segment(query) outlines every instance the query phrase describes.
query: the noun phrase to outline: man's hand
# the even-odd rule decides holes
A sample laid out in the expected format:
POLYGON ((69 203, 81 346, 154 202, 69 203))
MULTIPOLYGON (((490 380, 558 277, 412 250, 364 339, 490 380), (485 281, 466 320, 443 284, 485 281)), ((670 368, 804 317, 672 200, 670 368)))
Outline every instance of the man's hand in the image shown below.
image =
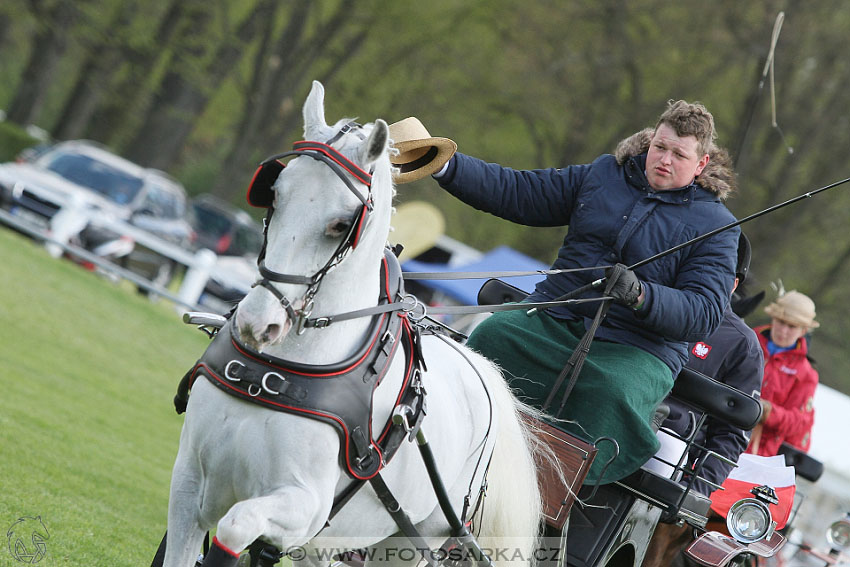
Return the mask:
POLYGON ((622 264, 616 264, 615 266, 606 270, 606 294, 612 297, 615 302, 634 309, 639 303, 642 292, 642 286, 635 273, 622 264))

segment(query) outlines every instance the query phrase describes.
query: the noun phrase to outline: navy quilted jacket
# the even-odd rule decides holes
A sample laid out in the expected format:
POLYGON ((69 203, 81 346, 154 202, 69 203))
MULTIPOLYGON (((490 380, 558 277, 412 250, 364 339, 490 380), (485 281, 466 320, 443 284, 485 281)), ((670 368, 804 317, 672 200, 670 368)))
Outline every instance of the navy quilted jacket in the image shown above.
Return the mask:
MULTIPOLYGON (((456 153, 444 174, 437 180, 444 189, 474 207, 511 221, 530 226, 570 226, 552 268, 607 266, 620 262, 628 266, 735 220, 721 201, 712 178, 729 179, 730 171, 704 171, 697 182, 681 189, 657 192, 651 189, 644 174, 646 154, 622 155, 604 154, 589 164, 539 170, 515 170, 456 153)), ((643 283, 647 299, 639 311, 613 304, 595 337, 638 347, 665 361, 675 377, 688 357, 687 344, 708 337, 719 325, 732 291, 739 229, 733 228, 634 270, 643 283)), ((603 268, 591 271, 553 275, 540 282, 530 300, 548 301, 605 275, 603 268)), ((582 318, 589 324, 599 304, 589 303, 548 310, 551 316, 573 319, 582 318)))

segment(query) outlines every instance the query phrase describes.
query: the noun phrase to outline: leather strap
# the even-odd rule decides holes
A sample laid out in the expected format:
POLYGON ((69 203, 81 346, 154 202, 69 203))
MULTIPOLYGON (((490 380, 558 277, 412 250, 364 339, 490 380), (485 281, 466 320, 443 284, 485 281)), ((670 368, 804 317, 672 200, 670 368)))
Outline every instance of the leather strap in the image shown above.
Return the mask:
POLYGON ((433 556, 431 550, 408 516, 392 493, 379 473, 369 480, 376 494, 390 515, 404 534, 416 548, 430 567, 439 567, 433 556))

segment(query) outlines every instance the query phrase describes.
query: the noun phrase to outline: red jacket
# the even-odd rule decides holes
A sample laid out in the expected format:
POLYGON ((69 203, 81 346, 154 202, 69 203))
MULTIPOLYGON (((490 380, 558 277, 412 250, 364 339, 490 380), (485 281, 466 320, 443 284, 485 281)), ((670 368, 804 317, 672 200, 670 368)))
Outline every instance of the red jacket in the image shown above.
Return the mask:
MULTIPOLYGON (((757 454, 764 456, 776 455, 783 440, 807 452, 810 445, 810 435, 814 420, 813 398, 819 379, 817 371, 813 368, 807 356, 807 344, 805 338, 800 338, 793 349, 769 356, 767 346, 771 326, 763 326, 755 329, 764 354, 765 368, 761 392, 761 397, 773 405, 767 420, 763 423, 757 454)), ((752 444, 746 452, 754 453, 752 444)))

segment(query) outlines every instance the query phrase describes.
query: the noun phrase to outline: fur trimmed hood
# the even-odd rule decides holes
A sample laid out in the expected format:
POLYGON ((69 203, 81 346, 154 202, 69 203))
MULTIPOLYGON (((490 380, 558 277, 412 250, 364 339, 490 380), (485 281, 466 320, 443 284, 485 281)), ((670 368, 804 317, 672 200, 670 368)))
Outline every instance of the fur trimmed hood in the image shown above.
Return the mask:
MULTIPOLYGON (((726 150, 713 144, 709 154, 710 158, 709 162, 702 172, 695 180, 700 186, 716 195, 719 199, 724 200, 737 189, 737 183, 730 156, 726 150)), ((654 128, 646 128, 630 136, 619 143, 615 151, 615 156, 619 164, 623 165, 627 159, 647 152, 654 132, 654 128)))

